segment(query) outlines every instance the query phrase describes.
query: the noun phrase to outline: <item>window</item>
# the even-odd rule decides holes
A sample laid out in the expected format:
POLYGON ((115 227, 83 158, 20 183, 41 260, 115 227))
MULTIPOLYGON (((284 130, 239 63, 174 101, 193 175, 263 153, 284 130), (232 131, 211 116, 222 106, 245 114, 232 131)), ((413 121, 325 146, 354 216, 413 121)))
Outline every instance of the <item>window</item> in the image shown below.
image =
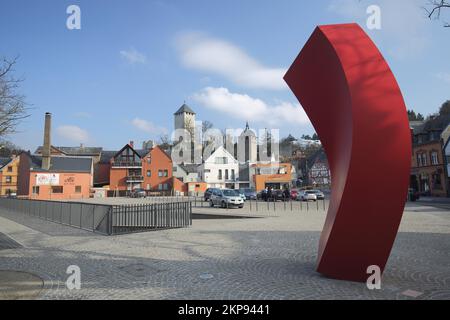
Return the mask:
POLYGON ((151 185, 149 184, 147 184, 146 189, 149 190, 151 189, 151 185))
POLYGON ((57 194, 62 194, 63 192, 63 186, 53 186, 51 187, 52 193, 57 194))
POLYGON ((431 164, 434 165, 438 165, 439 163, 438 157, 438 153, 436 151, 432 151, 434 152, 431 152, 431 164))
POLYGON ((228 158, 226 157, 217 157, 215 163, 218 164, 228 164, 228 158))
POLYGON ((39 195, 39 188, 41 187, 37 186, 33 186, 32 189, 32 194, 35 195, 39 195))
POLYGON ((9 172, 13 172, 13 167, 12 166, 8 166, 7 171, 9 172))
POLYGON ((168 170, 164 170, 164 177, 168 177, 168 170))
POLYGON ((425 153, 422 153, 422 166, 427 166, 427 157, 425 153))
POLYGON ((151 177, 151 170, 147 170, 147 174, 146 172, 147 177, 151 177))
POLYGON ((158 190, 161 191, 163 190, 163 185, 161 184, 158 185, 158 190))
POLYGON ((148 157, 147 159, 147 163, 150 164, 151 164, 152 160, 151 161, 151 157, 148 157))
POLYGON ((10 176, 5 176, 6 180, 6 183, 12 183, 12 177, 10 176))
POLYGON ((222 171, 223 170, 219 169, 218 174, 218 179, 221 180, 222 180, 222 171))
POLYGON ((163 190, 167 190, 165 191, 169 190, 169 184, 165 183, 163 186, 163 190))
POLYGON ((229 171, 227 168, 225 171, 225 180, 229 180, 229 171))
POLYGON ((82 187, 80 186, 75 186, 75 193, 81 193, 82 191, 82 187))
POLYGON ((422 166, 422 159, 421 154, 417 154, 417 166, 420 167, 422 166))
POLYGON ((177 167, 173 167, 173 172, 177 172, 177 167))
POLYGON ((231 171, 231 179, 234 180, 235 180, 235 171, 233 168, 231 171))
POLYGON ((163 170, 159 170, 158 173, 158 177, 163 177, 163 173, 164 175, 163 170))

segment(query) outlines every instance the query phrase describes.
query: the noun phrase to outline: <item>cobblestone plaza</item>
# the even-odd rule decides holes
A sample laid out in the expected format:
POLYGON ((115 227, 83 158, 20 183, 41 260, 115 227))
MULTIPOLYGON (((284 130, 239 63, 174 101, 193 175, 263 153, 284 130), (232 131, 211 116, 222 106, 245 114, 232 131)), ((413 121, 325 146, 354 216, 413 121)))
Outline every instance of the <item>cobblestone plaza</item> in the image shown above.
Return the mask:
MULTIPOLYGON (((400 230, 383 277, 381 290, 369 290, 365 284, 328 279, 315 272, 318 243, 325 216, 324 210, 304 212, 280 211, 276 215, 259 218, 248 218, 224 219, 220 216, 206 219, 194 219, 192 228, 166 230, 110 237, 95 234, 26 216, 4 211, 0 212, 0 270, 12 281, 5 283, 0 282, 0 298, 75 299, 298 299, 450 299, 450 211, 426 206, 407 204, 400 230), (81 290, 70 290, 66 288, 67 268, 75 264, 81 268, 81 290), (22 279, 29 281, 30 277, 35 280, 32 286, 30 295, 15 292, 17 284, 22 279), (20 275, 15 283, 14 272, 20 275), (41 279, 40 290, 35 289, 41 279)), ((194 213, 220 212, 225 215, 233 212, 221 209, 194 208, 194 213)))

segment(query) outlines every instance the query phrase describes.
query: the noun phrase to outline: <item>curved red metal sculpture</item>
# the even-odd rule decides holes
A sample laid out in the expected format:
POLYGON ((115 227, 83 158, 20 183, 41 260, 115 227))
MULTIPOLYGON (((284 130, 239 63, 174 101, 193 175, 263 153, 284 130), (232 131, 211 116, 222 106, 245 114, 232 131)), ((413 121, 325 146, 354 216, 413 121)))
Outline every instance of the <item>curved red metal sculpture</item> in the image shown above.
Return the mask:
POLYGON ((405 103, 395 78, 380 52, 365 32, 356 24, 318 26, 285 76, 285 80, 304 108, 320 137, 329 160, 332 180, 332 189, 330 205, 320 240, 317 271, 327 276, 337 279, 365 282, 368 277, 367 268, 373 264, 384 270, 399 228, 407 195, 411 161, 411 138, 405 103))

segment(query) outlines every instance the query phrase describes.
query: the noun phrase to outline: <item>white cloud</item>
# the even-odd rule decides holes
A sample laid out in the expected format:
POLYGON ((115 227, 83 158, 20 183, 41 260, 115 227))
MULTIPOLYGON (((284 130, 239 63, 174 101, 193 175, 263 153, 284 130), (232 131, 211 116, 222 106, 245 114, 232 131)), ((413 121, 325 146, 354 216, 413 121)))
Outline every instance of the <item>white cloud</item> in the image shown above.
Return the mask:
POLYGON ((436 74, 436 77, 441 80, 448 84, 450 84, 450 73, 441 72, 436 74))
POLYGON ((245 94, 232 93, 226 88, 218 88, 208 87, 193 95, 193 99, 205 107, 226 114, 226 115, 242 121, 249 120, 253 122, 263 123, 268 125, 273 128, 276 126, 281 127, 288 124, 295 125, 302 125, 310 123, 309 119, 304 111, 298 103, 294 104, 287 102, 280 102, 273 105, 270 105, 260 99, 254 98, 245 94))
POLYGON ((77 126, 69 125, 62 125, 64 126, 59 126, 56 130, 57 135, 61 138, 62 138, 71 142, 80 143, 87 143, 89 140, 89 135, 87 131, 77 126))
POLYGON ((133 48, 129 49, 131 50, 124 50, 120 51, 120 54, 128 63, 133 64, 146 64, 147 62, 147 57, 142 53, 133 48))
POLYGON ((204 34, 192 32, 190 33, 183 33, 176 38, 176 45, 183 65, 189 68, 205 72, 209 72, 223 76, 236 84, 251 88, 257 88, 275 90, 288 89, 283 79, 286 71, 286 68, 271 68, 264 66, 241 49, 233 44, 229 42, 204 35, 204 34))
POLYGON ((426 49, 429 43, 429 36, 428 32, 431 24, 426 19, 423 8, 424 0, 375 0, 370 2, 353 0, 332 0, 327 9, 347 19, 358 22, 373 38, 379 44, 387 48, 386 50, 393 56, 398 59, 413 58, 422 54, 426 49), (378 5, 381 9, 381 30, 368 31, 366 27, 366 21, 369 16, 365 11, 372 4, 378 5))
POLYGON ((137 118, 136 118, 131 121, 132 125, 138 129, 138 130, 151 134, 165 134, 169 131, 166 128, 158 126, 149 121, 143 119, 137 118))

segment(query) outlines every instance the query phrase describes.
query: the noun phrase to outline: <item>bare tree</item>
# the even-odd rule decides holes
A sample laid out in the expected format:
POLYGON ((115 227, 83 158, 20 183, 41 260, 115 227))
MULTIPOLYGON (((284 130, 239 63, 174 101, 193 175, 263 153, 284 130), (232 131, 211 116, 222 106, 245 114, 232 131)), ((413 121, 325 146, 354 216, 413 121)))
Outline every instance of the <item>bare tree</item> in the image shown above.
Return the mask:
POLYGON ((17 92, 20 85, 20 83, 24 80, 13 77, 14 67, 17 62, 17 57, 12 60, 9 60, 5 58, 0 58, 0 137, 3 137, 9 134, 16 132, 17 125, 28 116, 27 104, 25 102, 25 97, 17 92))
POLYGON ((213 123, 207 120, 202 122, 202 132, 203 134, 207 132, 208 130, 213 128, 214 127, 213 123))
MULTIPOLYGON (((441 19, 441 16, 442 10, 446 9, 450 9, 450 1, 448 0, 428 0, 428 4, 425 8, 429 18, 432 19, 437 19, 437 20, 441 19)), ((445 22, 443 27, 450 27, 450 23, 445 22)))
POLYGON ((161 148, 165 149, 170 147, 171 145, 171 143, 170 138, 168 134, 161 134, 158 139, 157 144, 161 146, 161 148))
POLYGON ((9 141, 3 140, 1 140, 0 143, 0 157, 5 157, 9 158, 13 155, 17 155, 24 151, 22 148, 14 144, 9 141))

